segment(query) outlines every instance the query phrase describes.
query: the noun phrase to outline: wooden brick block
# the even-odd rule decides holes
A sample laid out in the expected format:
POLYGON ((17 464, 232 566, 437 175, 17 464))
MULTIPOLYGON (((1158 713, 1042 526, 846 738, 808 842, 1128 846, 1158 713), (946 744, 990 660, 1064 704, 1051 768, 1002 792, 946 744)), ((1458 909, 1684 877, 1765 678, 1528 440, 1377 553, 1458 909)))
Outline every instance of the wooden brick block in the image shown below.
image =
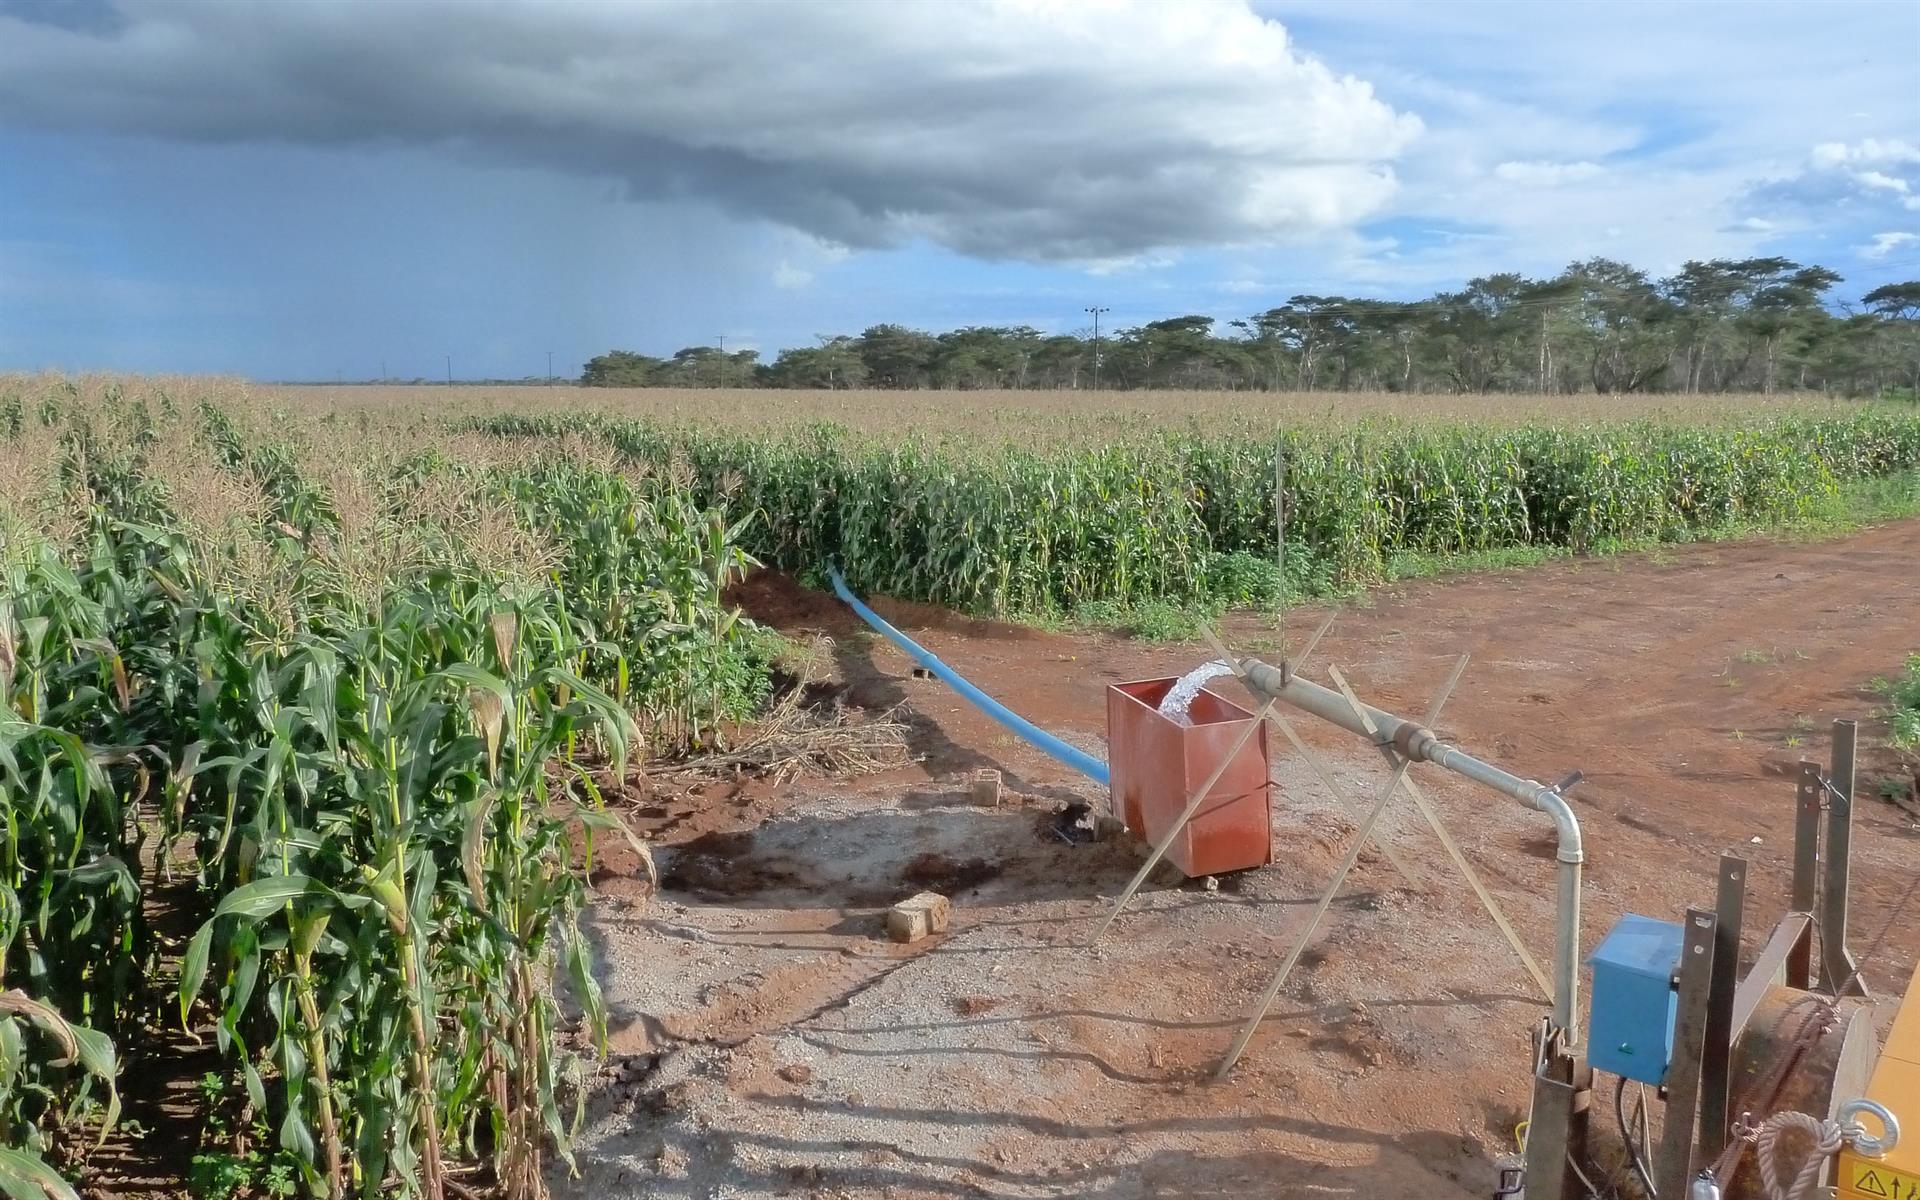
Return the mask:
POLYGON ((947 897, 931 892, 924 892, 897 903, 887 912, 886 925, 889 937, 898 942, 909 943, 920 940, 933 933, 945 932, 950 923, 951 903, 947 897))
POLYGON ((1000 807, 1002 796, 1002 776, 1000 771, 993 769, 980 769, 974 773, 970 786, 971 799, 975 805, 983 807, 1000 807))

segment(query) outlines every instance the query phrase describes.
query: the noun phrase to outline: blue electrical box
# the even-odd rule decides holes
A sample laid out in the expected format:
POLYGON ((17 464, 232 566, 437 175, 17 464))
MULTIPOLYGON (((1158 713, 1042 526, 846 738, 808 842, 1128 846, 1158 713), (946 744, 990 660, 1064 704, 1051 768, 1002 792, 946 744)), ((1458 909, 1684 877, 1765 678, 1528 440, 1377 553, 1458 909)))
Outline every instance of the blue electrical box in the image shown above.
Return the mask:
POLYGON ((1684 931, 1680 924, 1627 913, 1614 925, 1589 959, 1593 974, 1587 1059, 1593 1068, 1656 1086, 1663 1083, 1671 1058, 1677 1007, 1677 991, 1673 983, 1683 949, 1684 931))

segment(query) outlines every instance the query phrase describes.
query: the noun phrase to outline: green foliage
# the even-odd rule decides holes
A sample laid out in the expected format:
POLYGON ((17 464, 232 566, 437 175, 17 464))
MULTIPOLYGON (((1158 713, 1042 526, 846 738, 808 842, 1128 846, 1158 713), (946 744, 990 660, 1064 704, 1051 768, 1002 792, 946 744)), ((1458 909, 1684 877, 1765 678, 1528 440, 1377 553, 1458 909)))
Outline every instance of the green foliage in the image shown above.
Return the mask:
POLYGON ((605 1022, 578 917, 595 842, 632 835, 604 809, 601 788, 633 755, 709 742, 764 699, 777 642, 722 603, 724 589, 752 560, 738 544, 747 523, 699 501, 676 472, 625 474, 554 453, 469 465, 428 452, 319 478, 300 446, 262 438, 216 406, 158 418, 139 397, 68 412, 60 480, 86 514, 77 544, 45 538, 0 557, 0 939, 8 987, 0 1000, 0 1173, 44 1159, 61 1125, 115 1120, 113 1033, 152 1007, 153 940, 142 920, 141 844, 191 849, 206 917, 182 959, 176 1004, 184 1025, 211 1032, 259 1130, 195 1158, 197 1194, 443 1195, 446 1163, 487 1156, 509 1196, 538 1196, 549 1149, 567 1150, 560 1091, 575 1070, 552 980, 564 969, 590 1045, 604 1040, 605 1022))
POLYGON ((1827 514, 1844 485, 1920 468, 1920 415, 1888 408, 1860 408, 1835 415, 1775 417, 1740 427, 1629 423, 1572 428, 1368 423, 1349 429, 1294 430, 1273 437, 1250 429, 1124 437, 1101 445, 1067 444, 1043 450, 965 442, 869 442, 828 426, 795 435, 667 428, 643 421, 493 416, 469 425, 500 436, 537 437, 589 432, 654 472, 685 470, 695 495, 754 515, 740 537, 758 558, 803 573, 835 561, 855 589, 1000 614, 1073 612, 1092 601, 1271 604, 1274 590, 1276 453, 1285 458, 1288 596, 1324 595, 1379 581, 1424 562, 1485 561, 1699 538, 1723 530, 1790 524, 1827 514))
POLYGON ((1162 600, 1148 600, 1131 608, 1121 628, 1133 636, 1149 642, 1164 642, 1192 640, 1198 637, 1201 624, 1218 616, 1218 609, 1185 606, 1162 600))
POLYGON ((1903 674, 1892 680, 1882 682, 1882 689, 1890 704, 1888 717, 1891 742, 1899 748, 1910 750, 1920 749, 1920 653, 1908 657, 1903 674))
POLYGON ((1504 272, 1470 280, 1460 289, 1413 302, 1302 294, 1215 331, 1214 318, 1188 314, 1104 332, 1096 347, 1093 330, 1049 335, 1031 327, 965 327, 934 334, 889 323, 780 352, 771 366, 755 367, 752 352, 725 356, 712 347, 688 347, 665 360, 618 350, 589 361, 581 380, 586 385, 713 387, 956 389, 1038 388, 1119 390, 1161 388, 1279 391, 1350 390, 1475 393, 1527 391, 1545 394, 1815 390, 1869 396, 1891 385, 1920 389, 1920 281, 1882 285, 1861 297, 1865 311, 1836 315, 1828 296, 1841 279, 1834 271, 1777 257, 1689 261, 1672 276, 1658 280, 1625 263, 1597 257, 1576 263, 1545 280, 1504 272))
POLYGON ((588 387, 701 386, 745 386, 755 380, 758 353, 752 350, 728 352, 712 347, 689 347, 679 351, 670 359, 662 359, 627 351, 616 350, 587 360, 579 383, 588 387))
POLYGON ((200 1080, 200 1092, 208 1113, 203 1132, 204 1148, 192 1155, 187 1182, 189 1194, 197 1200, 231 1200, 244 1196, 288 1197, 301 1194, 305 1172, 297 1155, 285 1148, 272 1149, 272 1135, 264 1120, 256 1117, 243 1138, 235 1139, 226 1110, 231 1096, 229 1081, 211 1072, 200 1080))

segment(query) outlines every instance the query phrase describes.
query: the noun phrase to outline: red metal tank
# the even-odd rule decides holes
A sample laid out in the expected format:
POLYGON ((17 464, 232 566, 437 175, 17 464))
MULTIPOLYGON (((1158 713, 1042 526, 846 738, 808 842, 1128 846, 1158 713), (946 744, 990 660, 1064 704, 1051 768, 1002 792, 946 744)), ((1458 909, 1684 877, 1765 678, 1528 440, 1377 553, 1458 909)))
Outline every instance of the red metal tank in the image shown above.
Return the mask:
MULTIPOLYGON (((1110 685, 1107 694, 1110 787, 1113 809, 1131 831, 1154 844, 1172 827, 1196 790, 1208 779, 1254 717, 1251 712, 1203 688, 1195 697, 1186 725, 1159 714, 1158 705, 1177 681, 1173 677, 1110 685)), ((1262 866, 1271 861, 1268 734, 1264 723, 1240 749, 1184 829, 1167 849, 1166 858, 1191 878, 1262 866)))

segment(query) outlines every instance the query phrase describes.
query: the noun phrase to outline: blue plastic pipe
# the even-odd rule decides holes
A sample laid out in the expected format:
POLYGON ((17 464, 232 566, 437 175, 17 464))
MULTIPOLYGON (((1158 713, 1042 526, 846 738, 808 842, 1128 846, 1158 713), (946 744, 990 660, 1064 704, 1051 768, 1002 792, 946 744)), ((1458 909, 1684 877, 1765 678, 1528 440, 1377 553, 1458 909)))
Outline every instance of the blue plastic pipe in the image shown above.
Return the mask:
POLYGON ((1109 770, 1105 762, 1072 746, 1034 725, 989 696, 887 622, 852 594, 838 570, 829 566, 828 573, 836 594, 872 627, 983 712, 1038 749, 1104 786, 1109 784, 1109 770))

